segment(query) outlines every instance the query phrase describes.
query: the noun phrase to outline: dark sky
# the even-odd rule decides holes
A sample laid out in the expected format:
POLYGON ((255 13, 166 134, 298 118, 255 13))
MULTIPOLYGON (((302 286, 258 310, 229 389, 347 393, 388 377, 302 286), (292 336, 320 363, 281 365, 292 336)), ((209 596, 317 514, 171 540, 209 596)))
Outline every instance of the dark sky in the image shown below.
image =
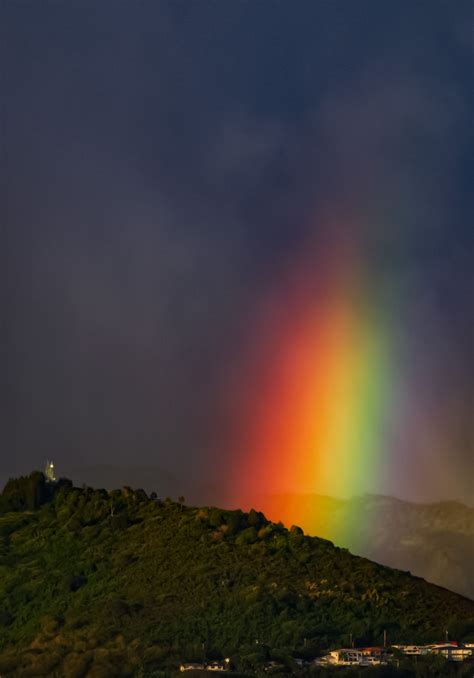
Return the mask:
POLYGON ((0 477, 40 466, 51 456, 59 468, 102 463, 156 466, 206 482, 226 469, 225 396, 229 375, 240 368, 242 346, 253 336, 249 324, 288 266, 317 231, 328 227, 324 215, 336 213, 361 224, 363 247, 374 284, 383 280, 389 312, 410 345, 410 359, 399 369, 425 371, 421 423, 425 437, 443 421, 443 444, 407 444, 400 466, 409 458, 419 466, 418 484, 409 483, 410 469, 396 474, 396 482, 366 488, 413 499, 454 498, 472 502, 473 445, 472 430, 472 215, 474 211, 473 64, 474 7, 472 2, 427 0, 361 1, 127 1, 78 2, 4 0, 0 2, 1 60, 1 237, 3 292, 2 408, 0 477))

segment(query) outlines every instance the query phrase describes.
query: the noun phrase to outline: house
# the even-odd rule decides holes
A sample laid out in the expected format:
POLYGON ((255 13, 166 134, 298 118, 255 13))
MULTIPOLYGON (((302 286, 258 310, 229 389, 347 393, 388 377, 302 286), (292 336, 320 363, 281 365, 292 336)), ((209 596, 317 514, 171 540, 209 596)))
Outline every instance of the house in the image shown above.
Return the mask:
POLYGON ((361 653, 364 657, 376 657, 380 658, 384 652, 384 648, 380 647, 365 647, 361 648, 356 648, 357 651, 361 653))
POLYGON ((388 663, 384 658, 383 660, 382 656, 377 656, 372 655, 368 656, 365 656, 364 659, 363 664, 366 665, 374 666, 387 665, 388 663))
POLYGON ((200 663, 184 663, 180 665, 180 670, 181 672, 194 670, 205 670, 205 665, 200 663))
POLYGON ((393 645, 393 647, 397 649, 405 655, 409 656, 424 655, 430 652, 429 646, 411 645, 393 645))
POLYGON ((230 660, 231 659, 227 658, 223 660, 217 660, 209 662, 206 665, 206 669, 210 671, 225 671, 229 669, 230 660))
POLYGON ((383 665, 387 664, 386 659, 386 652, 385 648, 379 647, 377 646, 375 647, 357 648, 364 658, 364 662, 370 665, 383 665))
POLYGON ((332 651, 324 657, 315 661, 315 665, 328 665, 328 664, 344 666, 375 666, 387 664, 383 654, 384 650, 378 647, 369 647, 365 648, 344 648, 332 651))
POLYGON ((461 647, 451 643, 447 644, 438 644, 431 646, 430 653, 441 655, 450 661, 463 661, 469 657, 471 657, 473 652, 472 648, 466 647, 461 647))
POLYGON ((331 651, 328 656, 329 663, 339 665, 345 666, 358 665, 363 661, 363 656, 361 652, 352 648, 350 649, 345 648, 337 650, 331 651))

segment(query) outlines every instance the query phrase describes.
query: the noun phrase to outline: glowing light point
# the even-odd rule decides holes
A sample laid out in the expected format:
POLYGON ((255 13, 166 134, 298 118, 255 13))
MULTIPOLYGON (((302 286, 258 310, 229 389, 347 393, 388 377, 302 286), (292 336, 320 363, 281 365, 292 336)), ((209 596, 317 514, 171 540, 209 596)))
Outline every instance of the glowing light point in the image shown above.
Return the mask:
POLYGON ((45 469, 44 474, 46 478, 47 482, 56 482, 56 479, 54 471, 54 464, 51 460, 47 460, 45 469))

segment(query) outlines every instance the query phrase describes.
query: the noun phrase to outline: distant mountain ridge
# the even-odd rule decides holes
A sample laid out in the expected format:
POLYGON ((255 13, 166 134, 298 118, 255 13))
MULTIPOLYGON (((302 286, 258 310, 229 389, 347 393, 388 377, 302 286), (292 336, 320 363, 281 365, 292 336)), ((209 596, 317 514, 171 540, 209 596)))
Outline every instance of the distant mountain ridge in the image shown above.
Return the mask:
POLYGON ((418 504, 383 495, 365 495, 346 500, 317 495, 280 494, 261 498, 262 509, 275 521, 283 514, 289 522, 296 522, 308 533, 329 539, 339 546, 349 548, 351 552, 392 567, 409 571, 439 585, 474 599, 474 578, 472 572, 474 565, 474 509, 459 502, 447 501, 429 504, 418 504))

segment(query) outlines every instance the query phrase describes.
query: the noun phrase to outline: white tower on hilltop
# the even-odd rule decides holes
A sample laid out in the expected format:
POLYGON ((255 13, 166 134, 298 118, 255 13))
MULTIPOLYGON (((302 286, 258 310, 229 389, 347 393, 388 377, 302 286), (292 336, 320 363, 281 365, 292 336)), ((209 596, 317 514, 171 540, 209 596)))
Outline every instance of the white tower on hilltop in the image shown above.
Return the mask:
POLYGON ((51 460, 47 460, 45 469, 44 474, 46 478, 47 482, 55 482, 56 480, 55 474, 54 471, 54 464, 51 460))

